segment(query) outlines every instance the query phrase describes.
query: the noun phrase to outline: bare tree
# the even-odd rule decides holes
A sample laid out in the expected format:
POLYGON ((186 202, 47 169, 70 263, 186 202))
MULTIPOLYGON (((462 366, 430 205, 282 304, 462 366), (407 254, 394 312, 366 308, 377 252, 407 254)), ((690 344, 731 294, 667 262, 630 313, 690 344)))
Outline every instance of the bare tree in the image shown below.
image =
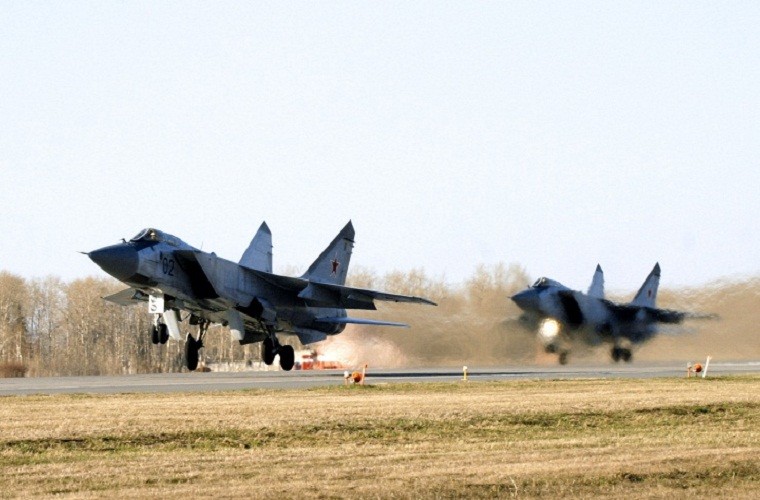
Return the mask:
POLYGON ((15 362, 23 364, 27 363, 30 352, 30 345, 27 339, 26 330, 25 305, 28 299, 25 279, 2 270, 0 274, 0 362, 15 362))

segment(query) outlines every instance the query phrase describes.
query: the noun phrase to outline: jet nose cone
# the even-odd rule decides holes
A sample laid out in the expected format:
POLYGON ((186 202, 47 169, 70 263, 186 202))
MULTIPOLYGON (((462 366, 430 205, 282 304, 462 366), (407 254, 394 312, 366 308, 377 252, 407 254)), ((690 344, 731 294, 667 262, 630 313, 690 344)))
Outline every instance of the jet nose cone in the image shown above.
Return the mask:
POLYGON ((538 309, 538 294, 535 290, 531 289, 527 289, 512 296, 511 299, 513 301, 522 309, 526 311, 534 310, 538 309))
POLYGON ((136 274, 138 269, 138 257, 137 250, 129 244, 117 244, 92 251, 88 253, 89 258, 110 275, 123 282, 136 274))

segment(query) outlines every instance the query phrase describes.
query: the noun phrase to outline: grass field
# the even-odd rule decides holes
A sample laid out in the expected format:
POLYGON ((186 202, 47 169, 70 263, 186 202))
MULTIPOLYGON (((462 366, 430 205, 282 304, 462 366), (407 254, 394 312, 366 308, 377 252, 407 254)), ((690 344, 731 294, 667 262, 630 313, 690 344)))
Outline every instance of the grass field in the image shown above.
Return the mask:
POLYGON ((760 485, 760 376, 693 379, 534 381, 333 387, 311 390, 267 391, 261 390, 218 393, 24 396, 0 398, 0 497, 72 496, 77 497, 315 497, 319 498, 498 497, 697 497, 756 498, 760 485))

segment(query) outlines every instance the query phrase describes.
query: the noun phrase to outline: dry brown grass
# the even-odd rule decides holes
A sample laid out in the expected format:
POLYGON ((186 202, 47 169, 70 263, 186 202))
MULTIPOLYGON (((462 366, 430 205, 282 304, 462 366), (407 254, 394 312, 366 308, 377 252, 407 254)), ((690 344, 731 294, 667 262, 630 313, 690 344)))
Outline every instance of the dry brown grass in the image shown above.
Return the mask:
POLYGON ((441 497, 631 497, 672 496, 753 497, 760 485, 760 376, 703 379, 541 381, 337 387, 309 390, 101 396, 81 395, 6 397, 0 399, 0 496, 147 497, 213 496, 224 497, 441 497))

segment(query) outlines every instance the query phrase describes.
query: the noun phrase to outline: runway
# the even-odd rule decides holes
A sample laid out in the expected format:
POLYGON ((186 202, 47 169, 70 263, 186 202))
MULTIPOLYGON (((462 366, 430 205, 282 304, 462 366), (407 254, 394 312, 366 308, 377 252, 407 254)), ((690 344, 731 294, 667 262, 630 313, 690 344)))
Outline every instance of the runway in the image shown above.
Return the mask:
MULTIPOLYGON (((263 371, 149 374, 140 375, 68 377, 53 377, 0 379, 0 396, 67 393, 72 394, 94 394, 191 392, 257 389, 297 389, 343 385, 343 370, 284 371, 263 371)), ((472 368, 468 370, 468 379, 472 381, 495 381, 544 379, 685 377, 686 372, 685 362, 622 365, 586 365, 472 368)), ((462 367, 452 368, 388 369, 368 370, 366 384, 445 382, 461 381, 463 377, 462 367)), ((727 362, 710 364, 708 376, 718 376, 760 373, 760 361, 752 362, 727 362)))

